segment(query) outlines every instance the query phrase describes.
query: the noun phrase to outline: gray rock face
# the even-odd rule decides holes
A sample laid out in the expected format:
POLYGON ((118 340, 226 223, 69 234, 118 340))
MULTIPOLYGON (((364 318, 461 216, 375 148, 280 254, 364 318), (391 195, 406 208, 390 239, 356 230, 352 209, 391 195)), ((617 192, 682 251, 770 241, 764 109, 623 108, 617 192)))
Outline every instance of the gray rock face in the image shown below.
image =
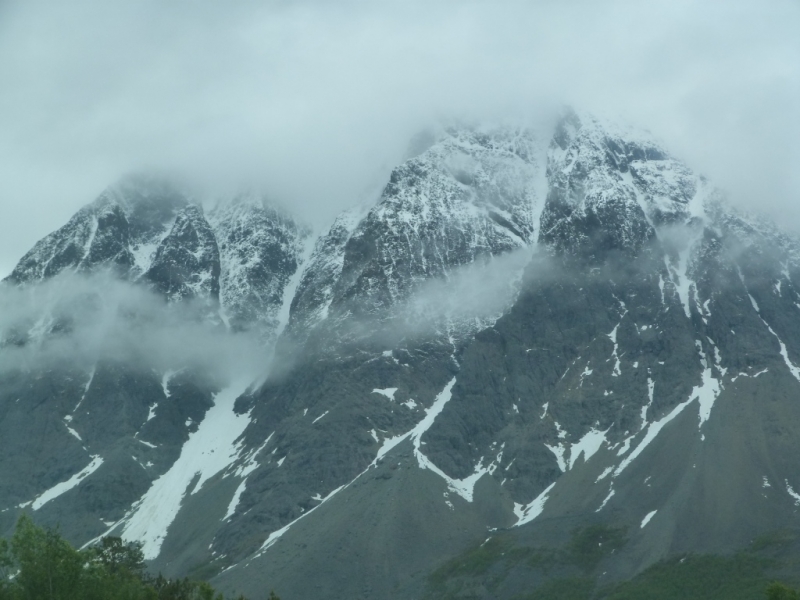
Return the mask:
POLYGON ((210 225, 199 206, 161 180, 136 176, 108 189, 99 199, 78 212, 67 225, 45 238, 28 253, 6 281, 6 291, 18 288, 31 306, 0 330, 0 352, 6 351, 0 373, 0 416, 4 459, 0 468, 4 484, 0 501, 0 527, 8 532, 20 510, 31 510, 42 522, 61 525, 65 534, 82 543, 105 532, 131 514, 133 505, 182 457, 184 447, 204 419, 229 375, 200 371, 193 359, 209 349, 188 348, 172 358, 152 344, 176 335, 173 347, 198 340, 226 342, 217 314, 221 308, 235 313, 230 336, 257 328, 265 345, 275 336, 286 289, 299 264, 303 229, 287 216, 263 204, 248 211, 253 221, 248 229, 241 202, 219 205, 210 225), (124 349, 127 340, 150 335, 149 345, 124 349), (90 287, 107 284, 112 288, 105 294, 90 287), (153 333, 159 325, 172 330, 153 333), (119 303, 115 294, 128 299, 119 303))
MULTIPOLYGON (((800 403, 800 266, 797 241, 766 222, 731 210, 714 187, 644 134, 568 112, 551 135, 523 129, 449 129, 396 169, 374 205, 346 212, 316 241, 293 218, 250 195, 204 214, 193 204, 93 204, 27 254, 9 281, 26 284, 62 271, 112 266, 133 281, 149 282, 179 310, 186 298, 216 301, 232 335, 254 330, 276 357, 259 381, 219 381, 195 370, 159 372, 104 360, 88 371, 68 363, 46 372, 4 372, 0 378, 0 437, 5 445, 0 485, 0 524, 9 528, 18 511, 26 508, 83 542, 107 531, 142 541, 154 567, 172 574, 203 573, 227 589, 255 596, 272 586, 285 598, 420 598, 432 568, 501 530, 527 545, 560 545, 573 527, 599 523, 628 527, 629 544, 602 568, 609 578, 627 577, 674 552, 735 550, 775 526, 797 528, 800 403), (473 297, 507 294, 508 298, 487 308, 473 297), (51 499, 53 486, 75 477, 75 487, 51 499), (142 261, 144 239, 154 240, 150 259, 142 261), (516 254, 525 257, 525 269, 505 262, 516 254)), ((478 598, 509 598, 527 591, 537 576, 517 565, 504 578, 466 581, 478 598)))
POLYGON ((219 246, 221 267, 220 284, 222 309, 230 327, 235 331, 257 328, 261 338, 266 342, 273 342, 278 330, 285 324, 288 314, 284 317, 280 310, 292 300, 292 278, 301 266, 310 232, 284 212, 268 204, 264 198, 254 195, 241 195, 230 202, 219 204, 209 216, 219 246))
POLYGON ((122 277, 135 277, 148 268, 153 252, 164 235, 170 228, 178 213, 188 202, 186 196, 164 181, 142 176, 128 178, 104 191, 96 201, 80 210, 65 226, 42 239, 22 258, 7 280, 16 284, 40 281, 67 270, 86 272, 105 266, 113 267, 122 277))
POLYGON ((171 230, 158 246, 150 266, 144 276, 160 292, 170 301, 179 301, 187 299, 203 298, 218 302, 219 296, 220 257, 215 234, 205 219, 201 207, 194 205, 189 205, 179 213, 171 230))
MULTIPOLYGON (((287 330, 294 342, 312 337, 314 345, 331 351, 330 340, 363 342, 363 331, 385 326, 386 322, 405 318, 409 301, 426 281, 445 280, 458 268, 526 247, 533 239, 534 215, 543 203, 544 165, 538 134, 526 129, 455 129, 446 130, 438 141, 423 152, 394 169, 377 203, 369 209, 347 211, 318 241, 294 298, 287 330)), ((472 331, 475 327, 460 324, 464 334, 472 331)), ((453 322, 440 324, 444 329, 453 329, 453 322)))

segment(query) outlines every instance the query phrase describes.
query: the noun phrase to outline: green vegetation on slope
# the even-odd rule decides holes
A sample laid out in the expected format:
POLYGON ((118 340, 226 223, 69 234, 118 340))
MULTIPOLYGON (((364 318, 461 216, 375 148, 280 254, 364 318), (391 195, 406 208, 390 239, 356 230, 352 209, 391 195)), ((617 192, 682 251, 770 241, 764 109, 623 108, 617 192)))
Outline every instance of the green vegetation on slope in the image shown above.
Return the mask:
MULTIPOLYGON (((97 545, 84 550, 76 550, 54 530, 37 527, 29 517, 22 516, 10 541, 0 538, 0 600, 223 600, 223 595, 215 591, 208 583, 183 579, 167 579, 162 576, 152 577, 147 573, 140 545, 135 543, 124 543, 120 538, 106 537, 97 545)), ((276 595, 270 594, 270 600, 279 600, 276 595)))
POLYGON ((669 559, 655 564, 630 581, 616 585, 609 592, 596 596, 609 600, 638 600, 645 598, 656 600, 675 600, 691 598, 707 600, 749 600, 762 598, 769 581, 766 572, 772 561, 745 552, 731 556, 700 555, 669 559))
POLYGON ((751 600, 757 599, 780 600, 800 600, 800 593, 783 584, 770 582, 796 573, 798 564, 784 553, 797 539, 788 532, 777 532, 756 540, 748 550, 732 555, 689 555, 670 558, 653 565, 629 581, 603 585, 598 582, 606 560, 623 548, 626 541, 626 529, 597 525, 574 530, 569 541, 562 548, 554 549, 516 546, 510 534, 501 534, 441 566, 429 578, 428 599, 433 600, 463 599, 564 600, 751 600))

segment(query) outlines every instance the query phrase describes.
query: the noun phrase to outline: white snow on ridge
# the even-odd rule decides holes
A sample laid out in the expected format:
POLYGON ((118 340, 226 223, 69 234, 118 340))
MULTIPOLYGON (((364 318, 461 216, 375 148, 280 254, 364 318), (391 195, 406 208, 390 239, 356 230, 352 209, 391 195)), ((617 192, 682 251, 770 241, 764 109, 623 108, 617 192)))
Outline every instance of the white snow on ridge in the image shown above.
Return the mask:
POLYGON ((394 401, 394 396, 398 388, 393 388, 377 389, 377 388, 372 390, 372 393, 376 393, 384 396, 390 400, 394 401))
POLYGON ((68 432, 80 441, 82 441, 82 440, 81 436, 77 433, 77 431, 72 428, 66 423, 65 422, 66 429, 67 427, 68 432))
POLYGON ((155 480, 143 497, 135 503, 123 520, 124 526, 121 537, 127 541, 138 541, 143 544, 142 548, 145 558, 149 560, 157 557, 168 529, 180 510, 183 498, 188 493, 195 494, 208 479, 220 472, 238 458, 239 446, 235 443, 249 422, 249 414, 238 415, 232 411, 236 399, 247 387, 248 381, 236 381, 215 395, 214 404, 208 411, 205 417, 183 446, 180 456, 168 471, 155 480), (189 492, 189 485, 197 478, 193 488, 189 492))
POLYGON ((548 444, 544 445, 555 455, 557 462, 558 466, 562 473, 567 471, 567 463, 565 459, 566 448, 564 444, 560 444, 556 446, 552 446, 548 444))
POLYGON ((671 412, 661 419, 650 423, 643 439, 616 469, 613 476, 616 477, 636 459, 641 453, 656 437, 667 423, 671 421, 681 413, 696 397, 691 395, 689 399, 675 407, 671 412))
MULTIPOLYGON (((606 440, 606 434, 608 430, 602 432, 593 428, 574 444, 560 443, 554 447, 545 443, 545 446, 555 455, 559 469, 563 472, 571 470, 577 461, 579 456, 583 455, 584 462, 588 461, 600 448, 606 440), (567 461, 565 457, 569 451, 569 460, 567 461)), ((566 437, 566 432, 562 431, 557 423, 556 424, 560 439, 566 437)))
POLYGON ((674 269, 667 262, 667 268, 673 279, 673 284, 683 307, 687 318, 691 319, 690 301, 690 297, 694 282, 690 279, 688 274, 691 249, 691 242, 686 249, 679 254, 678 265, 678 270, 674 269), (677 282, 674 280, 677 274, 677 282))
POLYGON ((163 240, 170 232, 174 223, 170 223, 165 229, 161 237, 148 243, 143 243, 130 249, 134 260, 134 264, 138 269, 139 273, 145 273, 151 266, 156 251, 163 240))
POLYGON ((289 322, 291 310, 291 304, 294 299, 306 269, 309 264, 314 248, 315 242, 318 236, 312 234, 303 239, 301 243, 301 249, 297 256, 297 268, 285 286, 283 292, 281 305, 276 314, 278 323, 275 333, 275 339, 278 339, 283 333, 289 322))
POLYGON ((794 501, 795 505, 800 506, 800 495, 792 487, 786 479, 785 481, 787 491, 794 501))
POLYGON ((605 478, 613 472, 614 468, 615 467, 611 466, 605 469, 598 477, 595 482, 596 484, 600 481, 605 478))
POLYGON ((789 480, 787 479, 785 480, 786 486, 786 490, 793 499, 796 506, 800 506, 800 494, 794 491, 791 485, 789 485, 789 480))
POLYGON ((649 512, 643 519, 641 523, 640 528, 644 528, 650 521, 655 515, 657 513, 657 509, 653 511, 649 512))
POLYGON ((514 504, 514 513, 517 517, 518 521, 514 525, 515 527, 523 525, 532 521, 542 513, 549 494, 555 485, 555 481, 543 491, 540 495, 527 505, 514 504))
POLYGON ((250 452, 243 465, 236 469, 235 476, 243 478, 236 490, 229 504, 225 515, 222 520, 224 521, 230 518, 234 514, 242 495, 246 488, 247 479, 250 473, 254 471, 259 466, 255 458, 268 443, 274 435, 274 430, 267 438, 261 446, 255 450, 250 452))
POLYGON ((697 398, 699 405, 699 415, 700 427, 709 418, 713 405, 721 390, 720 382, 714 377, 710 368, 705 368, 702 374, 702 383, 694 388, 692 392, 692 398, 697 398))
MULTIPOLYGON (((761 315, 759 306, 753 297, 748 291, 748 296, 753 307, 759 317, 770 332, 778 341, 780 348, 780 353, 785 363, 793 377, 799 381, 800 381, 800 369, 792 363, 788 355, 788 352, 785 344, 778 335, 761 315)), ((739 270, 739 277, 747 292, 746 282, 740 268, 739 270)))
POLYGON ((783 359, 790 372, 794 378, 800 381, 800 369, 792 363, 792 362, 789 358, 786 346, 778 335, 766 321, 762 317, 762 321, 778 342, 780 347, 780 352, 783 359))
POLYGON ((421 452, 421 437, 433 424, 435 420, 451 397, 452 390, 457 378, 453 378, 437 397, 431 407, 427 410, 424 418, 418 423, 416 427, 407 433, 384 441, 376 460, 385 455, 388 451, 407 438, 412 440, 414 453, 420 468, 430 470, 444 479, 450 490, 463 498, 468 502, 472 502, 474 486, 484 474, 493 472, 497 465, 493 463, 483 467, 483 460, 478 464, 474 473, 466 478, 460 480, 449 477, 421 452))
MULTIPOLYGON (((312 513, 342 490, 348 487, 365 473, 377 465, 378 461, 392 449, 405 440, 411 438, 415 440, 415 453, 418 459, 422 453, 418 453, 419 438, 431 425, 451 396, 451 390, 457 379, 453 378, 435 400, 431 407, 427 409, 425 417, 411 430, 403 434, 386 439, 378 450, 376 457, 365 470, 360 473, 351 481, 335 489, 323 498, 318 494, 311 499, 318 500, 319 504, 282 528, 271 533, 253 557, 256 558, 273 545, 296 523, 312 513)), ((453 490, 460 494, 458 490, 453 490)), ((442 473, 445 478, 448 477, 442 473)))
POLYGON ((647 404, 641 408, 641 419, 642 423, 640 428, 640 432, 647 424, 647 413, 652 405, 654 397, 654 393, 655 383, 650 376, 648 379, 647 383, 648 387, 648 404, 647 404))
POLYGON ((572 469, 581 454, 584 458, 584 462, 588 461, 600 448, 606 440, 606 434, 608 430, 602 432, 593 428, 588 432, 575 444, 571 445, 570 452, 569 469, 572 469))
POLYGON ((162 389, 166 398, 170 398, 171 394, 169 390, 169 382, 174 376, 178 371, 168 370, 164 373, 161 382, 162 389))
POLYGON ((103 459, 98 456, 92 456, 92 461, 83 469, 65 481, 57 484, 41 494, 31 503, 33 510, 38 510, 47 503, 68 491, 77 486, 87 477, 99 468, 103 463, 103 459))
POLYGON ((335 489, 329 493, 326 497, 319 499, 320 503, 299 517, 282 528, 271 533, 254 556, 253 558, 260 556, 263 552, 276 543, 280 537, 290 529, 297 522, 311 514, 340 491, 348 486, 350 484, 347 484, 335 489))
POLYGON ((65 420, 70 421, 72 420, 72 416, 77 410, 80 406, 84 400, 93 381, 96 369, 96 365, 91 369, 81 397, 73 409, 70 415, 65 416, 65 420))
MULTIPOLYGON (((615 490, 613 488, 613 481, 610 487, 609 492, 599 507, 595 512, 600 512, 607 504, 610 500, 615 494, 615 490)), ((598 478, 599 482, 600 478, 598 478)))
MULTIPOLYGON (((644 420, 648 406, 642 409, 643 424, 648 426, 644 437, 634 449, 614 471, 614 477, 618 476, 657 436, 666 424, 675 418, 690 404, 695 400, 698 400, 699 428, 709 418, 714 402, 722 390, 721 382, 713 376, 713 371, 708 365, 706 356, 698 342, 699 351, 702 364, 704 368, 700 385, 694 387, 687 400, 673 408, 673 410, 660 420, 647 424, 644 420)), ((631 436, 625 440, 625 444, 618 454, 621 456, 628 449, 631 439, 636 436, 631 436)), ((648 384, 651 403, 653 389, 650 378, 648 384)), ((726 370, 716 365, 724 374, 726 370)))
POLYGON ((618 355, 618 351, 617 332, 620 324, 617 324, 612 331, 608 336, 614 345, 612 356, 615 360, 614 371, 613 369, 612 376, 615 377, 621 375, 621 371, 620 367, 621 363, 618 355))

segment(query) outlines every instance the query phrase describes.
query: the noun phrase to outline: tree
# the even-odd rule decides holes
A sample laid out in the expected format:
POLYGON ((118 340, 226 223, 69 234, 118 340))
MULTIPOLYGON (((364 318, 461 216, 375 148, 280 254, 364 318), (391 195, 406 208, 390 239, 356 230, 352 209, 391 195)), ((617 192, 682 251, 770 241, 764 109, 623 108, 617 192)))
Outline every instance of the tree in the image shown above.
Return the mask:
POLYGON ((18 597, 16 590, 16 586, 10 580, 14 564, 9 543, 4 539, 0 539, 0 600, 12 600, 18 597))
MULTIPOLYGON (((224 596, 207 583, 183 579, 169 579, 162 576, 152 578, 147 572, 141 545, 137 543, 127 543, 117 537, 104 537, 98 545, 85 550, 75 550, 56 530, 38 527, 26 514, 19 519, 10 543, 0 538, 0 600, 224 600, 224 596)), ((269 600, 279 600, 273 592, 269 600)), ((247 600, 242 595, 237 600, 247 600)))
POLYGON ((14 579, 22 589, 26 597, 44 600, 84 600, 80 594, 80 580, 83 573, 84 560, 80 553, 62 538, 56 530, 38 528, 27 515, 23 515, 18 522, 11 543, 12 553, 20 571, 14 579))
POLYGON ((773 582, 767 587, 766 594, 767 600, 800 600, 800 594, 798 591, 794 590, 783 584, 777 582, 773 582))
POLYGON ((126 543, 119 537, 108 536, 101 539, 100 545, 93 547, 97 560, 106 567, 110 575, 117 577, 134 577, 143 580, 146 570, 141 543, 135 542, 126 543))

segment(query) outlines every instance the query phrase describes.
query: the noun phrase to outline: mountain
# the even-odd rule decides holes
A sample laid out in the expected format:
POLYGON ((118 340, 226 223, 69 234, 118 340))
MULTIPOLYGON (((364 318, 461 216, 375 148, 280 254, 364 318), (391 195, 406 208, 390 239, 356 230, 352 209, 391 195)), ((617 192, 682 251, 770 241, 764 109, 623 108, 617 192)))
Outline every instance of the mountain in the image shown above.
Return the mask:
POLYGON ((800 487, 796 474, 800 418, 800 244, 773 224, 730 207, 721 192, 645 133, 566 110, 551 131, 521 127, 460 126, 443 128, 426 148, 396 167, 375 203, 348 210, 318 235, 257 194, 241 194, 206 213, 193 198, 162 181, 136 177, 111 188, 23 257, 3 290, 37 300, 2 331, 8 367, 0 372, 0 470, 0 524, 7 532, 22 509, 82 544, 108 533, 139 541, 153 567, 169 574, 211 577, 217 587, 258 597, 273 587, 285 598, 515 598, 572 571, 531 557, 558 556, 586 531, 611 544, 586 571, 602 585, 632 577, 661 560, 690 553, 731 554, 772 531, 796 532, 800 487), (94 355, 58 352, 88 328, 99 349, 94 355), (104 293, 118 284, 128 293, 110 310, 104 293), (110 313, 113 329, 87 326, 110 313), (56 290, 57 303, 41 303, 42 290, 56 290), (240 368, 247 357, 259 372, 240 368))

